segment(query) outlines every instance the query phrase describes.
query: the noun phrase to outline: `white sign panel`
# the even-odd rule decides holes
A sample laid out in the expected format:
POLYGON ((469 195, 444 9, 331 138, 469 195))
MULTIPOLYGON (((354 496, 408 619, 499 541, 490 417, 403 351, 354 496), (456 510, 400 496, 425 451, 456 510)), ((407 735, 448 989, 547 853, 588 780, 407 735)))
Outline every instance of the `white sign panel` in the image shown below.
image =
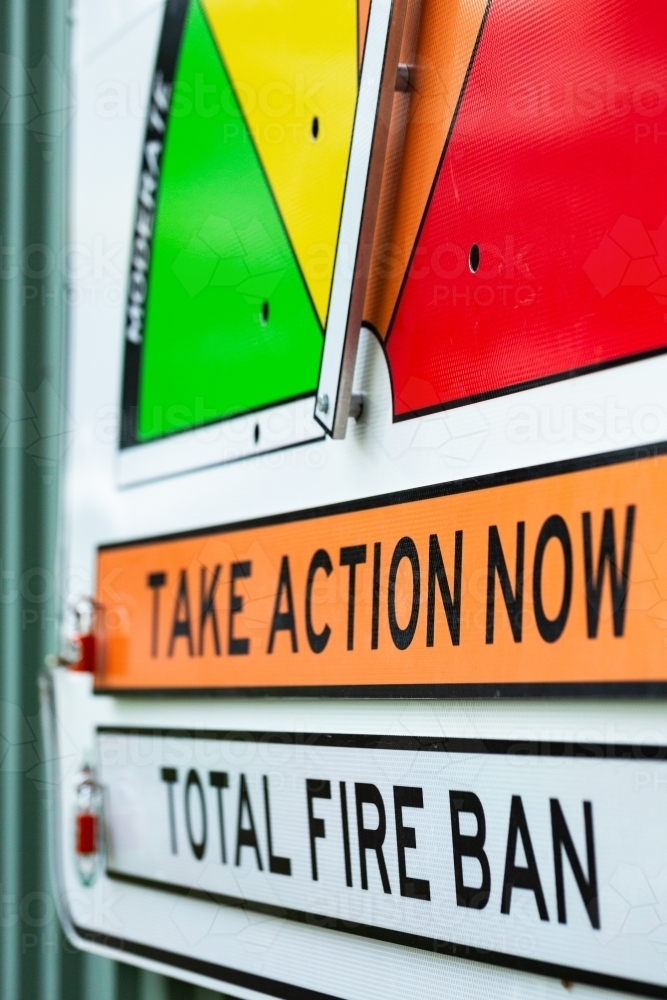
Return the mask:
POLYGON ((497 740, 161 730, 114 726, 98 729, 100 768, 106 795, 107 876, 121 882, 325 927, 367 938, 605 985, 644 988, 650 983, 667 985, 661 948, 665 931, 647 932, 657 910, 667 905, 667 859, 664 842, 667 802, 659 790, 666 781, 664 748, 497 740), (630 888, 639 905, 632 918, 645 933, 612 943, 623 897, 630 888), (652 886, 640 875, 645 859, 664 857, 665 867, 652 886))
POLYGON ((667 21, 660 0, 603 0, 576 13, 570 1, 523 5, 505 0, 77 0, 73 12, 72 255, 68 410, 73 430, 64 490, 66 591, 61 648, 46 680, 56 883, 64 927, 75 945, 247 1000, 444 1000, 561 1000, 573 982, 578 1000, 595 1000, 601 988, 667 999, 667 632, 667 406, 667 227, 664 179, 667 168, 667 21))

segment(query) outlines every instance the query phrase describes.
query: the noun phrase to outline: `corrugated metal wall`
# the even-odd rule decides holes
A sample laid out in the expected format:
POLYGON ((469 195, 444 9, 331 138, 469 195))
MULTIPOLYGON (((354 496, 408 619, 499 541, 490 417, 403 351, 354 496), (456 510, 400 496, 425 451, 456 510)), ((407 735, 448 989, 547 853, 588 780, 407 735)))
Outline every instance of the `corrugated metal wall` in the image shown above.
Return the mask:
POLYGON ((57 599, 56 538, 60 463, 68 442, 64 396, 67 237, 66 202, 67 131, 71 105, 67 84, 67 0, 0 0, 0 535, 0 999, 7 1000, 199 1000, 217 995, 76 951, 65 940, 58 924, 48 866, 46 774, 39 731, 37 677, 46 654, 54 648, 57 599))

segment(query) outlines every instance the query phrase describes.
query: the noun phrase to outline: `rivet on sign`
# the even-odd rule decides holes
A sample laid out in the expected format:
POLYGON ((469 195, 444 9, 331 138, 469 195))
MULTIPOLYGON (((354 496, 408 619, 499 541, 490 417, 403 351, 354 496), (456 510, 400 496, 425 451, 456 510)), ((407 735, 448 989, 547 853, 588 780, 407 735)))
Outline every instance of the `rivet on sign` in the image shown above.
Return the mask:
POLYGON ((327 394, 325 394, 317 399, 317 407, 319 411, 326 414, 329 408, 329 398, 327 394))

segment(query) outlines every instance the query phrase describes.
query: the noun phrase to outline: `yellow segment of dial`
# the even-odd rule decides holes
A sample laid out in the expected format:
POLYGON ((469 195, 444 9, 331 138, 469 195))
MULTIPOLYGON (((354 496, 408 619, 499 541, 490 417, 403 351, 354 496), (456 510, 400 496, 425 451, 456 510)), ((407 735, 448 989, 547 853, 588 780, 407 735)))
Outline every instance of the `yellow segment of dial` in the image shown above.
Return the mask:
POLYGON ((322 325, 326 320, 356 102, 358 79, 358 25, 357 0, 223 0, 202 0, 205 13, 238 99, 322 325))

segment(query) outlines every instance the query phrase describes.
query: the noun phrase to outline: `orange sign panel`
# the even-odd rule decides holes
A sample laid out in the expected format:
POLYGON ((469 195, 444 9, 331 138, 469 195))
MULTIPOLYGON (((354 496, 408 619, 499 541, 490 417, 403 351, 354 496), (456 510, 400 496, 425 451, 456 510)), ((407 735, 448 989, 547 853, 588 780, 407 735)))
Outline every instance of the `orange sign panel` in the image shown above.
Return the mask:
POLYGON ((663 503, 667 490, 667 456, 625 453, 490 476, 182 535, 102 547, 98 563, 98 598, 103 607, 104 671, 96 677, 97 689, 330 690, 337 693, 461 693, 464 688, 523 690, 513 685, 667 682, 667 529, 663 503))

